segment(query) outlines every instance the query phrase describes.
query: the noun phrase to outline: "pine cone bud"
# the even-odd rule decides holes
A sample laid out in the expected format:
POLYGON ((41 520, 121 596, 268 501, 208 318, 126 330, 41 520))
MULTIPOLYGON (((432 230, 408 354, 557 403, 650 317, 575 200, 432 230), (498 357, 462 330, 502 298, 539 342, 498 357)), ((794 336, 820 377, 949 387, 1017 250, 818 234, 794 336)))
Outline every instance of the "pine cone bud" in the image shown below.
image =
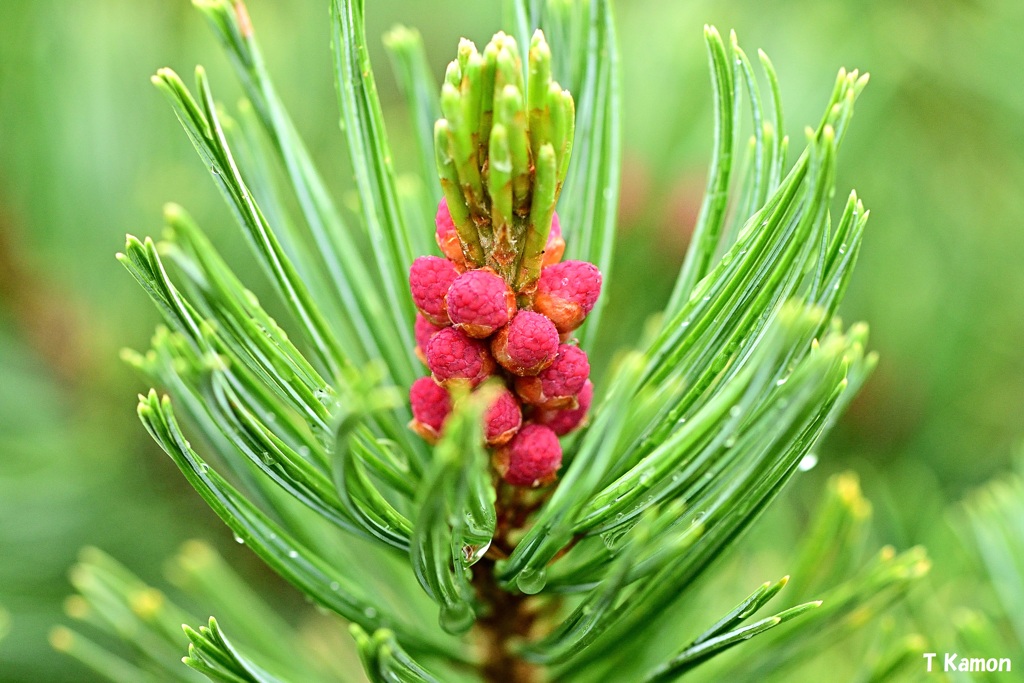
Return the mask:
POLYGON ((501 446, 510 441, 520 428, 522 423, 522 410, 519 402, 509 389, 503 388, 498 396, 487 410, 484 416, 484 427, 486 443, 490 446, 501 446))
POLYGON ((457 327, 471 337, 483 339, 489 336, 506 324, 515 313, 516 309, 515 295, 504 280, 494 272, 487 269, 479 269, 465 272, 457 277, 452 283, 446 295, 446 305, 449 320, 457 327))
POLYGON ((534 376, 552 363, 557 355, 559 344, 559 335, 553 323, 544 315, 531 311, 519 311, 509 324, 500 329, 492 340, 491 347, 495 360, 508 371, 518 376, 534 376))
POLYGON ((557 212, 553 212, 552 221, 545 249, 542 266, 546 267, 560 262, 564 254, 566 244, 562 236, 559 218, 557 212))
POLYGON ((462 331, 452 327, 447 327, 436 333, 431 339, 426 349, 427 363, 436 382, 445 387, 458 382, 465 382, 474 387, 488 377, 495 369, 495 363, 484 343, 469 337, 462 331))
POLYGON ((413 417, 409 425, 412 430, 431 444, 435 443, 441 435, 445 421, 450 414, 452 409, 450 396, 447 390, 437 384, 429 377, 421 377, 414 382, 410 389, 410 401, 413 417))
POLYGON ((496 451, 491 462, 504 480, 513 486, 526 487, 536 487, 553 482, 562 460, 561 446, 555 433, 547 426, 527 423, 508 444, 496 451))
POLYGON ((595 305, 601 289, 602 277, 596 266, 587 262, 570 260, 552 265, 543 269, 539 280, 533 309, 551 318, 560 333, 570 332, 578 328, 595 305))
POLYGON ((534 413, 533 418, 535 422, 549 426, 558 436, 563 436, 575 430, 585 422, 593 397, 593 383, 588 379, 577 397, 578 407, 559 410, 539 410, 534 413))
POLYGON ((432 336, 445 327, 435 325, 425 318, 418 312, 414 324, 414 334, 416 341, 415 355, 425 364, 427 363, 426 359, 425 350, 432 336))
POLYGON ((439 204, 435 218, 436 229, 435 234, 435 239, 441 251, 455 266, 460 272, 466 269, 465 259, 457 230, 448 207, 446 198, 442 198, 439 204))
POLYGON ((422 256, 415 259, 410 269, 409 283, 414 303, 419 312, 431 323, 438 326, 444 326, 450 323, 446 311, 445 296, 449 288, 459 274, 451 262, 443 258, 432 256, 422 256))
POLYGON ((559 348, 555 361, 547 368, 534 377, 518 377, 515 381, 516 392, 524 402, 546 410, 578 408, 577 396, 588 379, 590 368, 586 353, 577 347, 563 344, 559 348))

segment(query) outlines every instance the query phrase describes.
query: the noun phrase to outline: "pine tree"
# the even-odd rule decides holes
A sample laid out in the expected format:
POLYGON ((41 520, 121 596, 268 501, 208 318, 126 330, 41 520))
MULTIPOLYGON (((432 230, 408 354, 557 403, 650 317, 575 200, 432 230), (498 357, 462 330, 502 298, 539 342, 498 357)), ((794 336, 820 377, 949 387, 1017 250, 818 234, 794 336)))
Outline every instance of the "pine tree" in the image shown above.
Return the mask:
MULTIPOLYGON (((875 366, 864 323, 844 328, 835 315, 854 268, 868 214, 854 192, 832 218, 837 154, 867 76, 841 70, 820 121, 791 165, 776 73, 766 54, 753 63, 735 40, 705 27, 715 101, 715 138, 707 189, 687 255, 663 311, 609 367, 593 368, 593 400, 587 422, 557 442, 561 468, 550 477, 514 481, 516 447, 488 446, 483 421, 499 389, 464 375, 451 388, 452 411, 426 442, 406 426, 423 422, 405 395, 425 371, 418 357, 408 271, 418 256, 433 253, 431 219, 443 194, 455 232, 444 252, 465 268, 489 267, 522 310, 545 310, 539 303, 556 202, 566 260, 591 263, 607 281, 611 273, 622 139, 619 62, 610 1, 510 2, 508 28, 481 52, 465 41, 438 88, 415 30, 395 28, 385 40, 414 119, 422 183, 398 183, 367 51, 362 0, 333 0, 331 16, 339 105, 358 196, 358 226, 338 208, 270 80, 242 1, 194 0, 230 54, 246 96, 233 118, 217 103, 204 70, 197 68, 194 92, 169 68, 154 76, 229 206, 277 295, 272 318, 182 207, 168 206, 163 240, 129 238, 121 260, 165 316, 149 351, 124 356, 159 388, 139 397, 139 418, 198 493, 242 542, 315 605, 348 621, 366 676, 373 681, 673 680, 752 637, 758 660, 723 657, 720 671, 764 681, 818 634, 889 606, 928 565, 921 551, 885 550, 862 564, 855 538, 865 523, 863 500, 851 479, 837 479, 795 567, 793 599, 773 614, 758 613, 787 586, 788 577, 760 585, 719 618, 697 625, 681 610, 792 478, 875 366)), ((341 662, 301 641, 210 549, 192 545, 176 562, 180 581, 223 612, 203 625, 98 551, 87 551, 74 577, 81 595, 72 606, 137 646, 138 662, 122 661, 67 630, 55 632, 54 642, 114 680, 194 680, 194 671, 166 665, 185 621, 189 667, 218 681, 351 680, 341 662)), ((581 409, 579 387, 562 404, 539 401, 502 365, 528 423, 542 423, 545 410, 581 409)), ((583 327, 557 330, 585 351, 608 324, 600 297, 589 303, 583 327)))

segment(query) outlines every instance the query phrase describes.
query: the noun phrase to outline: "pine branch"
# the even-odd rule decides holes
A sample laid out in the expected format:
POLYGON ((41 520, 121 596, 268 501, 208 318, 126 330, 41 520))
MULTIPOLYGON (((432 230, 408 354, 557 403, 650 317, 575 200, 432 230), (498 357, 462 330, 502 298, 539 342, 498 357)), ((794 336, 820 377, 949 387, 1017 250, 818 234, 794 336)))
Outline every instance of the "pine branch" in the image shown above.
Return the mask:
MULTIPOLYGON (((345 329, 343 347, 356 358, 384 357, 392 370, 409 369, 408 345, 403 338, 405 325, 390 326, 377 318, 386 301, 372 285, 376 280, 376 273, 364 266, 359 243, 353 239, 351 229, 345 224, 294 125, 280 100, 265 68, 254 30, 243 3, 229 0, 195 0, 196 6, 205 14, 232 60, 248 98, 244 102, 255 112, 261 126, 271 140, 277 155, 287 172, 291 191, 298 200, 304 221, 332 286, 324 290, 338 295, 338 305, 336 312, 345 329)), ((290 253, 296 253, 304 235, 293 231, 289 236, 290 253)), ((312 271, 315 267, 311 264, 304 270, 312 271)))
POLYGON ((428 672, 412 659, 395 640, 394 635, 386 630, 379 630, 369 635, 357 625, 353 624, 351 630, 353 637, 356 641, 364 668, 372 683, 439 683, 439 679, 428 672))
POLYGON ((787 609, 773 616, 761 619, 752 623, 737 627, 740 622, 758 610, 785 584, 785 578, 774 585, 766 583, 724 618, 707 630, 678 654, 649 673, 644 680, 650 683, 674 680, 691 669, 718 654, 742 642, 782 624, 820 606, 820 601, 810 602, 787 609))
POLYGON ((1024 550, 1024 530, 1020 522, 1024 513, 1024 458, 1020 456, 1016 473, 1002 480, 994 481, 975 493, 963 507, 969 531, 980 554, 985 570, 999 598, 1003 615, 1010 623, 1018 648, 1024 645, 1024 550))
MULTIPOLYGON (((414 257, 410 227, 405 222, 397 196, 391 153, 388 145, 378 96, 368 57, 363 24, 363 0, 334 0, 332 4, 333 42, 335 54, 336 83, 349 151, 361 200, 364 224, 368 231, 386 297, 397 333, 395 339, 409 349, 412 341, 407 322, 413 317, 412 302, 407 293, 406 281, 408 268, 414 257)), ((411 375, 402 375, 403 384, 412 379, 411 375)))
POLYGON ((236 213, 238 219, 248 230, 248 234, 264 266, 282 292, 291 311, 302 324, 314 345, 314 351, 327 369, 335 374, 345 365, 344 354, 289 260, 284 253, 275 234, 266 221, 245 184, 229 150, 204 71, 199 67, 196 71, 196 85, 201 95, 202 109, 175 73, 168 69, 161 70, 154 78, 154 82, 171 101, 177 115, 204 162, 208 163, 216 183, 236 213))
MULTIPOLYGON (((572 148, 573 163, 568 166, 561 202, 567 252, 565 257, 594 263, 607 278, 611 275, 616 219, 619 201, 622 136, 621 109, 621 79, 618 48, 611 3, 606 0, 592 0, 582 3, 545 3, 542 9, 524 0, 512 0, 511 5, 521 43, 535 29, 542 26, 547 35, 575 35, 578 39, 553 43, 552 64, 560 82, 577 95, 575 141, 572 148)), ((579 333, 581 345, 589 347, 598 334, 605 300, 599 299, 579 333)))
POLYGON ((183 658, 184 663, 212 680, 227 683, 283 683, 283 679, 271 674, 251 660, 228 640, 215 619, 211 617, 208 626, 201 626, 198 631, 186 625, 183 628, 190 641, 187 657, 183 658))
MULTIPOLYGON (((428 217, 434 214, 441 195, 440 188, 430 182, 436 175, 434 157, 433 134, 434 124, 441 116, 438 88, 427 59, 420 34, 414 29, 399 25, 390 30, 383 39, 408 108, 412 115, 417 151, 421 168, 421 179, 425 184, 423 214, 428 217)), ((415 253, 423 254, 431 247, 421 231, 411 231, 415 253)))
POLYGON ((196 618, 176 605, 174 596, 148 585, 112 559, 96 549, 86 548, 70 574, 78 593, 67 600, 67 613, 85 629, 100 636, 111 635, 120 638, 129 648, 113 648, 64 627, 55 628, 50 637, 54 647, 73 656, 102 677, 116 682, 141 681, 179 681, 190 683, 206 679, 199 672, 213 676, 215 680, 275 680, 265 671, 274 670, 279 680, 325 681, 356 680, 349 674, 327 673, 331 664, 337 667, 345 664, 336 652, 319 654, 309 639, 286 622, 210 547, 198 541, 188 541, 168 564, 168 576, 179 590, 184 590, 192 602, 199 600, 222 613, 221 623, 229 623, 239 643, 227 639, 215 621, 195 631, 181 623, 196 623, 196 618), (182 654, 192 638, 192 647, 186 661, 192 668, 181 667, 182 654), (258 654, 256 665, 246 652, 258 654))
MULTIPOLYGON (((280 323, 270 317, 181 208, 168 207, 165 242, 129 238, 121 260, 161 310, 165 322, 147 355, 126 352, 125 358, 173 396, 141 395, 138 416, 200 495, 242 542, 314 603, 348 621, 370 680, 536 680, 547 672, 562 680, 592 680, 617 666, 646 681, 672 680, 751 637, 784 651, 811 629, 848 623, 853 609, 889 607, 927 566, 920 551, 886 552, 851 578, 857 533, 836 534, 835 573, 810 549, 797 564, 801 602, 764 618, 755 615, 786 583, 766 584, 698 635, 679 633, 672 654, 655 667, 639 658, 664 615, 737 544, 781 491, 870 374, 875 362, 863 323, 844 328, 835 317, 859 250, 868 213, 852 192, 835 222, 831 216, 839 149, 866 77, 841 71, 818 128, 806 130, 806 148, 788 170, 778 79, 767 56, 758 55, 769 97, 761 98, 758 75, 735 39, 705 28, 715 101, 715 143, 708 188, 689 253, 653 332, 620 357, 596 395, 589 425, 560 441, 551 424, 572 412, 578 428, 585 413, 586 347, 598 333, 603 301, 590 289, 585 304, 555 291, 577 277, 599 287, 611 264, 621 153, 619 60, 610 2, 512 2, 506 7, 516 38, 500 32, 482 51, 463 40, 437 97, 417 34, 396 28, 386 41, 414 119, 425 190, 403 189, 395 175, 366 42, 363 0, 332 0, 331 15, 339 103, 366 242, 344 226, 263 65, 252 26, 241 0, 197 0, 233 61, 245 92, 238 124, 216 105, 203 70, 197 69, 197 100, 169 69, 155 77, 240 224, 287 315, 280 323), (526 312, 547 325, 557 351, 532 367, 510 356, 513 316, 526 312), (459 280, 500 288, 495 323, 457 318, 454 293, 459 280), (429 230, 416 224, 443 192, 435 236, 446 259, 416 259, 429 245, 429 230), (547 372, 561 358, 578 358, 579 385, 562 395, 547 372), (517 423, 490 433, 498 396, 512 406, 517 423), (557 265, 577 269, 560 284, 544 280, 557 265), (547 446, 519 447, 531 431, 548 437, 547 446), (418 379, 417 352, 426 360, 434 381, 418 379), (752 132, 743 164, 738 159, 748 116, 752 132), (458 351, 434 345, 443 334, 461 344, 458 351), (423 303, 424 291, 437 286, 434 309, 423 303), (287 196, 295 196, 301 216, 289 215, 287 196), (561 196, 561 234, 553 228, 561 196), (193 449, 185 430, 202 435, 193 449)), ((189 665, 217 681, 285 681, 282 650, 241 626, 239 650, 212 618, 207 626, 189 630, 189 665)), ((846 506, 835 505, 814 533, 820 540, 851 523, 846 506)), ((233 581, 214 566, 202 572, 204 591, 233 581)), ((261 604, 243 600, 225 615, 261 614, 261 604)), ((467 309, 483 311, 484 290, 472 290, 467 309)))
MULTIPOLYGON (((732 661, 731 666, 718 672, 725 677, 784 680, 797 664, 835 642, 840 642, 890 610, 930 571, 931 563, 920 546, 898 554, 888 545, 868 558, 865 541, 871 524, 871 504, 863 497, 855 474, 845 473, 830 478, 824 498, 812 513, 813 525, 801 542, 799 561, 794 564, 801 570, 792 584, 789 599, 795 602, 814 594, 822 606, 793 626, 752 643, 750 657, 732 661)), ((861 670, 866 677, 873 666, 886 670, 900 666, 907 653, 897 646, 882 652, 874 662, 867 656, 861 670)), ((913 655, 919 657, 920 648, 913 655)))
POLYGON ((56 649, 67 652, 101 675, 113 681, 148 680, 163 680, 191 682, 203 679, 180 667, 181 654, 186 642, 180 631, 180 623, 192 617, 167 600, 162 592, 145 584, 115 561, 96 549, 86 548, 81 552, 80 563, 69 573, 72 583, 79 593, 68 601, 66 607, 69 614, 100 631, 115 635, 132 645, 137 664, 126 660, 88 638, 63 627, 56 628, 51 634, 51 642, 56 649))
POLYGON ((483 451, 480 422, 492 395, 485 393, 472 396, 474 400, 465 402, 452 418, 435 452, 435 461, 422 486, 417 502, 416 525, 410 557, 414 573, 427 594, 440 605, 440 621, 442 628, 451 633, 463 633, 472 626, 474 619, 472 577, 469 568, 483 557, 495 533, 497 519, 494 514, 495 494, 489 471, 489 463, 483 451))
POLYGON ((155 683, 159 681, 190 681, 194 683, 205 679, 197 677, 191 679, 168 674, 162 679, 114 655, 91 640, 63 627, 57 627, 50 632, 50 644, 57 651, 72 657, 93 672, 104 679, 116 683, 155 683))

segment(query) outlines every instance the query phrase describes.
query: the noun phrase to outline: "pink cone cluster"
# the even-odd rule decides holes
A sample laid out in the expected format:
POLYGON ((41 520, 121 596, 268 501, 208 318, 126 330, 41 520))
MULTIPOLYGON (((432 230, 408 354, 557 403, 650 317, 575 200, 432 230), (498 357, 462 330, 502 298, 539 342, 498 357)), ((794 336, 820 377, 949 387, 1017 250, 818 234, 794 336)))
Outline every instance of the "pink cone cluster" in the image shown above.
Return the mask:
POLYGON ((585 422, 593 394, 587 355, 570 337, 594 306, 601 288, 601 272, 592 264, 580 261, 560 261, 565 248, 557 213, 553 219, 540 276, 530 309, 518 308, 516 295, 503 278, 489 268, 468 269, 459 238, 444 199, 436 215, 436 241, 445 257, 423 256, 416 259, 410 269, 410 288, 418 313, 414 327, 417 355, 432 373, 417 380, 410 389, 413 431, 432 443, 439 438, 452 408, 451 388, 458 386, 474 389, 488 378, 499 378, 504 385, 484 415, 484 432, 496 471, 512 486, 532 487, 552 483, 561 464, 562 453, 558 437, 570 433, 585 422))

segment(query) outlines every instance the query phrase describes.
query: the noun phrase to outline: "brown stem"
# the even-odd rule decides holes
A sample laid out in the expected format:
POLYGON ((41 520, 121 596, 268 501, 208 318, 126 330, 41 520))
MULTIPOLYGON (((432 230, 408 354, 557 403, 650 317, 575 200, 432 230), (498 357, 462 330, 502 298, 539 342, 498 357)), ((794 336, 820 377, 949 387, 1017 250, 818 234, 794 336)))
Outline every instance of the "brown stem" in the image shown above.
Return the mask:
POLYGON ((484 680, 493 683, 536 683, 541 680, 539 668, 518 657, 512 650, 511 646, 515 641, 526 639, 530 634, 536 618, 536 613, 529 603, 530 596, 506 591, 498 586, 494 578, 494 563, 486 557, 478 564, 479 570, 474 572, 474 584, 479 598, 487 607, 487 612, 478 619, 477 627, 483 645, 484 657, 481 670, 484 680))
POLYGON ((474 568, 473 584, 479 600, 484 606, 483 614, 477 620, 476 627, 483 649, 484 659, 480 669, 484 680, 493 683, 538 683, 542 678, 540 668, 523 660, 514 653, 513 644, 531 638, 538 620, 538 601, 531 596, 505 590, 498 585, 494 575, 495 561, 508 556, 515 547, 511 535, 525 526, 530 515, 545 498, 523 489, 499 483, 496 505, 497 524, 491 550, 474 568))

